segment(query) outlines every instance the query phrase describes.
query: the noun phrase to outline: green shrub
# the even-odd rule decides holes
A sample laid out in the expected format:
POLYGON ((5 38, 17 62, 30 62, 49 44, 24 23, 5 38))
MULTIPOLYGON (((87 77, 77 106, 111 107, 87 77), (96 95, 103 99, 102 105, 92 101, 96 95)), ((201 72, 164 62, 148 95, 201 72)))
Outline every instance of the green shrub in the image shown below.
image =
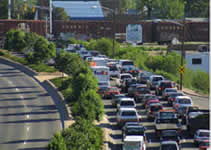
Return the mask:
POLYGON ((169 80, 171 80, 175 82, 178 82, 179 78, 179 77, 174 75, 170 73, 165 72, 165 71, 158 70, 157 69, 155 73, 161 75, 169 80))
POLYGON ((67 150, 67 149, 64 139, 61 134, 62 133, 57 132, 59 133, 54 134, 53 139, 52 137, 48 145, 48 150, 67 150))
POLYGON ((103 142, 103 133, 101 128, 94 125, 89 121, 85 119, 78 119, 73 125, 63 131, 62 130, 62 135, 64 138, 68 150, 99 150, 102 148, 103 142))
POLYGON ((48 66, 47 64, 29 64, 31 65, 27 65, 36 71, 39 72, 50 72, 50 73, 58 71, 52 66, 48 66))
POLYGON ((205 93, 209 93, 209 82, 210 84, 209 80, 209 76, 208 73, 200 71, 199 69, 194 75, 193 78, 192 83, 193 87, 202 91, 205 93))

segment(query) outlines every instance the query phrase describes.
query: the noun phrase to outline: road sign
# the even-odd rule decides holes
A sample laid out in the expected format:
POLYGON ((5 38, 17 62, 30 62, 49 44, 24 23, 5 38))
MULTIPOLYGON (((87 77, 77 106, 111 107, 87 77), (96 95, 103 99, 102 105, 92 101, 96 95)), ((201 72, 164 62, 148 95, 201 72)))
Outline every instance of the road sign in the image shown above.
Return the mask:
POLYGON ((180 66, 179 71, 181 74, 184 74, 185 70, 184 66, 180 66))

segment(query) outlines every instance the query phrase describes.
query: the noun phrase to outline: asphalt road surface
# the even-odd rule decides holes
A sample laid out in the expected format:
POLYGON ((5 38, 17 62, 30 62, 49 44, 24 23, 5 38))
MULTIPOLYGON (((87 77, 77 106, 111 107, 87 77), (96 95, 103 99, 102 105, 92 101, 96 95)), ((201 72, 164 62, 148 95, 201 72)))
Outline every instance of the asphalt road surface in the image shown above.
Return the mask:
POLYGON ((0 150, 43 150, 47 145, 49 140, 55 132, 61 130, 62 127, 59 112, 56 106, 51 98, 48 94, 35 80, 16 69, 8 65, 0 64, 0 150))
MULTIPOLYGON (((117 127, 116 114, 116 108, 112 107, 111 100, 112 99, 103 99, 105 109, 105 113, 109 122, 109 124, 108 128, 112 129, 111 130, 111 135, 110 133, 111 141, 109 144, 109 148, 112 150, 121 150, 122 144, 122 134, 121 129, 117 127)), ((142 124, 147 128, 146 134, 148 143, 146 143, 147 147, 147 150, 159 150, 160 143, 159 138, 155 133, 154 126, 154 122, 150 121, 148 121, 145 110, 141 106, 141 104, 137 104, 137 110, 139 114, 142 118, 140 122, 142 124)), ((193 137, 190 137, 186 130, 186 128, 187 127, 183 126, 183 137, 181 147, 182 145, 182 150, 198 150, 199 148, 194 145, 193 141, 193 137)), ((202 109, 208 109, 209 107, 209 99, 207 98, 203 98, 192 96, 191 97, 193 100, 194 105, 198 106, 202 109)), ((160 100, 161 102, 165 108, 171 108, 173 107, 168 107, 167 103, 168 102, 161 99, 160 100)), ((112 83, 111 83, 112 85, 114 84, 112 83)))

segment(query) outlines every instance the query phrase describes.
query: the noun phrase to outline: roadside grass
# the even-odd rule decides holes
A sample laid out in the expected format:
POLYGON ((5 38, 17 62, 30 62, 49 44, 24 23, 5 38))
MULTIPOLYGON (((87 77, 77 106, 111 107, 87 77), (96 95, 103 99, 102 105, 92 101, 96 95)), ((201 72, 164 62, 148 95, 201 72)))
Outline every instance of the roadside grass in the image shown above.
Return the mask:
POLYGON ((48 64, 29 64, 25 59, 21 57, 13 56, 9 51, 5 50, 2 50, 1 48, 0 52, 0 56, 2 56, 6 58, 10 59, 16 62, 20 63, 29 67, 38 72, 47 72, 52 73, 57 71, 58 70, 54 68, 56 67, 51 66, 46 65, 48 64))

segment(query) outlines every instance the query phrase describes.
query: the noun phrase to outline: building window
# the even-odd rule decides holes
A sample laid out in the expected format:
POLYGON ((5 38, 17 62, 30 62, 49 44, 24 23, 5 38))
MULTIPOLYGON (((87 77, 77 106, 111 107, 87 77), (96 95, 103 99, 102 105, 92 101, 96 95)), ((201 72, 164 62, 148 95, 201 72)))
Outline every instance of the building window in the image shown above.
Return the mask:
POLYGON ((201 64, 202 62, 201 58, 193 58, 192 60, 192 64, 201 64))

